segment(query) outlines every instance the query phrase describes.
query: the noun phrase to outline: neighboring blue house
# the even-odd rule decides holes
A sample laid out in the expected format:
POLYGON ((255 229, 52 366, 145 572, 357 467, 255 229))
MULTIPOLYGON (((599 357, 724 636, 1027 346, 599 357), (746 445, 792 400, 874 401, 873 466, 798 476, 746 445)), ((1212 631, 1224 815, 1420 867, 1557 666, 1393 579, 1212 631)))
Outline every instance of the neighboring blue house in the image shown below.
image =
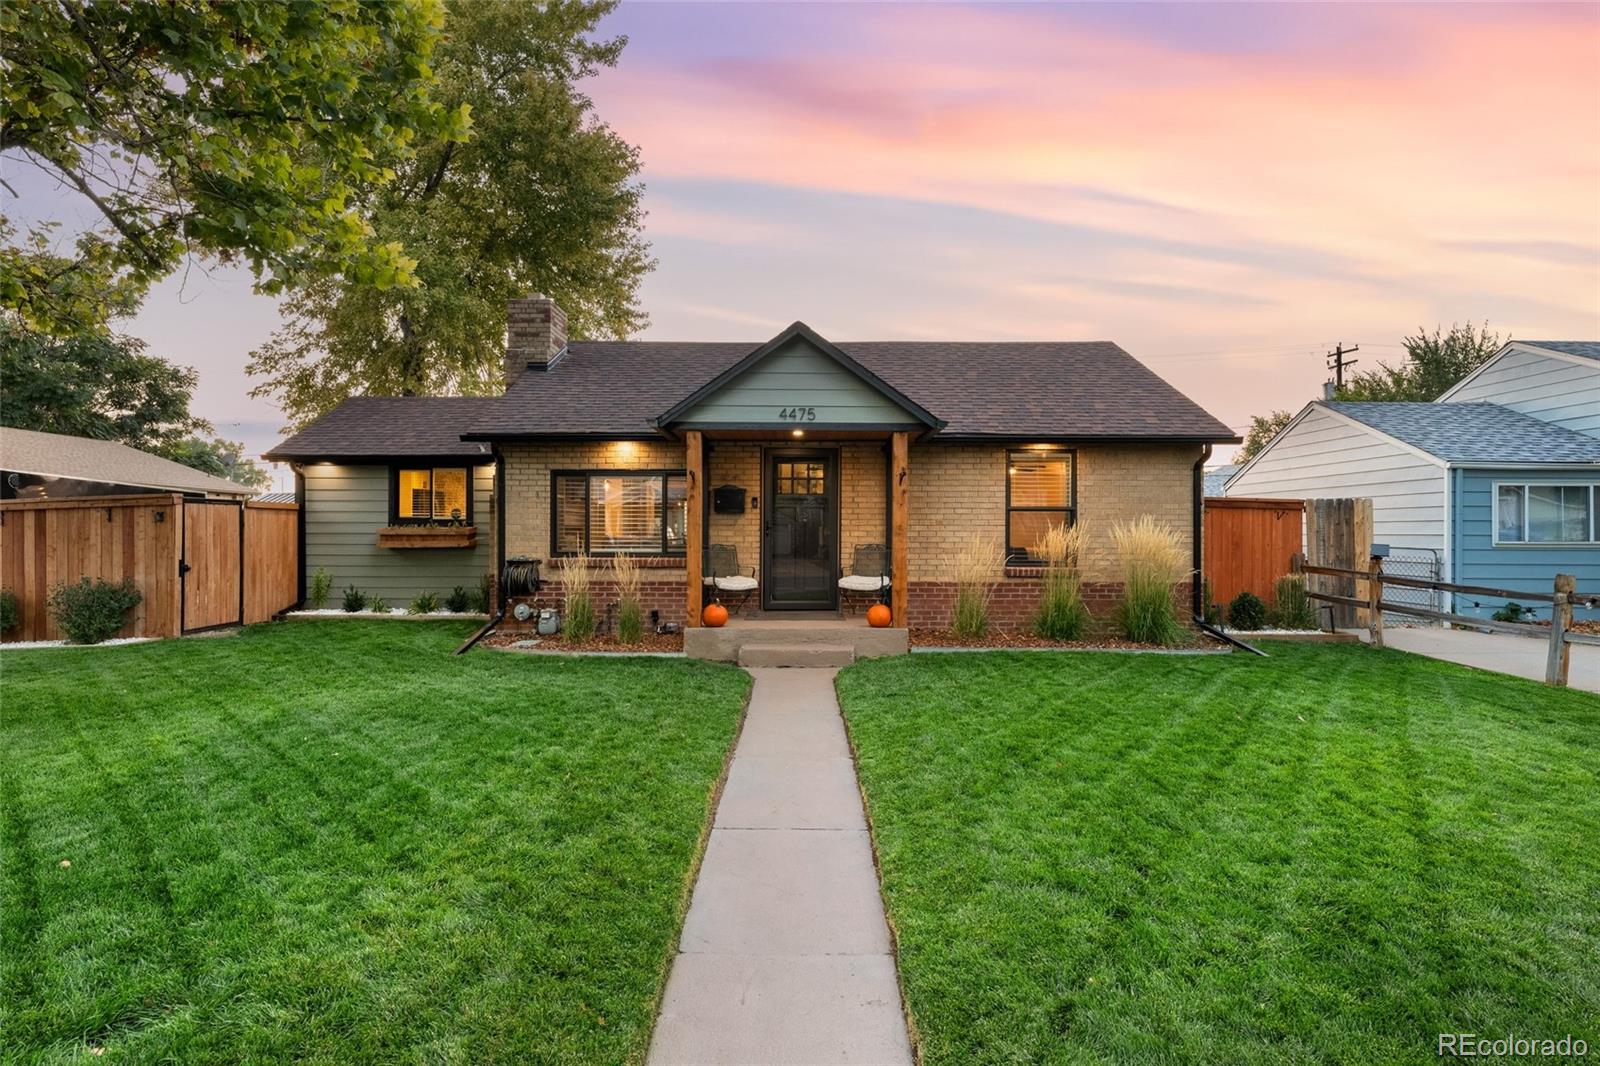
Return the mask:
MULTIPOLYGON (((1373 499, 1374 541, 1437 555, 1444 581, 1549 592, 1556 573, 1575 573, 1580 592, 1600 592, 1600 342, 1513 342, 1433 403, 1314 402, 1306 407, 1256 456, 1228 479, 1225 495, 1272 498, 1365 497, 1373 499)), ((1460 596, 1451 607, 1460 613, 1487 615, 1504 605, 1504 600, 1460 596)), ((1600 617, 1600 611, 1580 611, 1581 616, 1600 617)))

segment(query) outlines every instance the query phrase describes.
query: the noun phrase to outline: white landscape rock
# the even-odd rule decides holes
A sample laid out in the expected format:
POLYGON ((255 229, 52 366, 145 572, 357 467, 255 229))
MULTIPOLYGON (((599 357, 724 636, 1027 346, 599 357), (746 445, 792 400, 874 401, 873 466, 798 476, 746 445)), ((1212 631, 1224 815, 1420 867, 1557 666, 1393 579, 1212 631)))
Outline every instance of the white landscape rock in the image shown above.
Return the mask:
POLYGON ((76 648, 89 648, 115 646, 153 642, 159 638, 149 637, 134 637, 109 639, 94 645, 73 644, 64 640, 16 642, 0 644, 0 650, 22 650, 69 647, 76 648))

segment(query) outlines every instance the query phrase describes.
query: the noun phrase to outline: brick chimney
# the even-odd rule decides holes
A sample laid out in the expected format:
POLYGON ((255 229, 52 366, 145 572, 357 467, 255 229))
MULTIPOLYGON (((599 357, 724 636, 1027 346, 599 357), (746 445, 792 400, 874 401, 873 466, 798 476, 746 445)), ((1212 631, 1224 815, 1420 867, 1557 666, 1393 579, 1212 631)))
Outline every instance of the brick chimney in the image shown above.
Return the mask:
POLYGON ((514 299, 508 301, 507 343, 505 357, 505 377, 507 389, 529 368, 545 369, 565 350, 567 343, 567 326, 565 313, 551 298, 538 294, 514 299))

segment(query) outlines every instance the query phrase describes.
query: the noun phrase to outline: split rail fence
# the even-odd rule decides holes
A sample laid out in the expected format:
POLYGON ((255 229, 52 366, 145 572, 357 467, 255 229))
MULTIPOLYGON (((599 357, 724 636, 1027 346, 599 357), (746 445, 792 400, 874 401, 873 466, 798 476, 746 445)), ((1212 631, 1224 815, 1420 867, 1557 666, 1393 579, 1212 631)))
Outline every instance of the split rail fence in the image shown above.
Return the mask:
POLYGON ((1353 583, 1356 594, 1348 596, 1310 590, 1310 598, 1348 609, 1364 620, 1374 646, 1384 646, 1384 613, 1430 619, 1478 629, 1546 640, 1549 648, 1545 680, 1548 685, 1564 687, 1568 684, 1572 644, 1600 645, 1600 636, 1572 631, 1573 604, 1591 599, 1577 594, 1575 575, 1556 574, 1552 592, 1531 592, 1385 575, 1382 556, 1372 555, 1365 570, 1343 567, 1314 565, 1297 556, 1297 571, 1353 583), (1552 604, 1552 624, 1547 626, 1482 618, 1383 599, 1385 587, 1487 596, 1522 602, 1543 602, 1552 604))
POLYGON ((218 627, 266 621, 298 601, 298 507, 294 504, 190 499, 174 494, 139 495, 57 500, 13 500, 0 502, 0 583, 17 597, 20 622, 4 639, 18 641, 52 640, 61 638, 47 607, 49 592, 58 585, 74 583, 85 577, 133 581, 143 597, 118 636, 170 637, 218 627))

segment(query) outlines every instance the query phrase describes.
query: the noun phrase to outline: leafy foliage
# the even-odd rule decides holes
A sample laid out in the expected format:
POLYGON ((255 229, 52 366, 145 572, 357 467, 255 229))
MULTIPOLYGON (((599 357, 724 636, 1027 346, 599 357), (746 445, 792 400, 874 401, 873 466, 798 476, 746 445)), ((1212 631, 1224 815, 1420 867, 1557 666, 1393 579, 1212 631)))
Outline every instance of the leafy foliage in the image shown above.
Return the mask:
POLYGON ((1499 335, 1490 333, 1487 324, 1478 330, 1470 322, 1464 325, 1453 324, 1447 333, 1438 327, 1430 334, 1424 330, 1403 339, 1407 359, 1399 366, 1379 365, 1378 369, 1354 375, 1338 394, 1338 399, 1362 401, 1432 401, 1494 355, 1502 345, 1499 335))
POLYGON ((378 234, 359 211, 375 189, 391 179, 418 142, 451 144, 467 135, 470 109, 462 104, 445 107, 429 96, 436 79, 428 64, 444 20, 440 0, 321 0, 317 3, 175 2, 95 4, 74 0, 15 0, 0 7, 0 35, 7 40, 0 71, 0 150, 18 152, 76 192, 98 223, 74 235, 74 252, 66 256, 49 248, 59 221, 47 221, 0 249, 0 302, 40 330, 61 335, 101 326, 112 308, 98 298, 106 292, 134 301, 191 253, 246 262, 266 293, 319 276, 341 275, 360 285, 412 286, 414 264, 397 241, 378 234))
POLYGON ((212 437, 212 424, 189 412, 196 372, 145 353, 145 342, 123 335, 88 333, 58 339, 21 325, 13 315, 0 314, 0 376, 4 402, 0 404, 0 424, 26 429, 116 441, 259 490, 271 483, 268 472, 243 454, 243 445, 212 437))
POLYGON ((142 601, 142 595, 130 578, 114 584, 103 579, 85 577, 74 583, 54 586, 47 599, 47 605, 57 626, 73 644, 97 644, 111 637, 126 624, 126 614, 142 601))
POLYGON ((1234 463, 1246 463, 1262 450, 1294 417, 1292 411, 1278 410, 1264 416, 1252 416, 1251 425, 1245 436, 1243 446, 1234 454, 1234 463))
POLYGON ((1284 629, 1318 629, 1315 604, 1309 597, 1304 576, 1291 574, 1278 578, 1274 585, 1275 611, 1275 623, 1284 629))
POLYGON ((1267 626, 1268 612, 1265 602, 1251 592, 1246 590, 1240 592, 1230 603, 1227 610, 1228 623, 1235 629, 1248 631, 1259 630, 1267 626))
POLYGON ((367 607, 368 601, 366 594, 353 585, 348 587, 343 594, 342 607, 346 613, 358 613, 367 607))
POLYGON ((1522 622, 1531 621, 1536 617, 1534 608, 1521 605, 1513 601, 1507 603, 1491 615, 1492 620, 1507 622, 1522 622))
POLYGON ((590 101, 575 88, 580 80, 618 61, 623 39, 597 40, 591 34, 616 0, 579 0, 545 5, 497 0, 454 0, 449 4, 448 35, 435 50, 439 97, 450 107, 471 106, 474 132, 465 144, 437 134, 419 140, 414 154, 391 162, 398 176, 376 196, 367 214, 380 242, 404 242, 421 286, 377 289, 331 275, 310 282, 284 302, 287 324, 253 356, 249 371, 265 380, 253 394, 275 398, 300 426, 351 395, 490 394, 502 388, 507 299, 542 292, 562 304, 572 336, 623 337, 646 323, 637 303, 638 282, 653 265, 642 237, 638 153, 595 117, 590 101))
POLYGON ((15 594, 10 588, 0 589, 0 633, 8 632, 16 628, 20 623, 19 603, 15 594))
POLYGON ((311 607, 315 609, 321 609, 325 607, 331 592, 332 581, 331 576, 325 568, 320 567, 312 574, 307 592, 307 598, 311 607))
POLYGON ((381 595, 374 593, 368 593, 366 596, 366 609, 370 612, 381 614, 389 613, 389 609, 385 599, 381 595))
POLYGON ((425 592, 420 594, 412 600, 408 608, 408 612, 414 615, 423 615, 435 613, 439 608, 439 598, 435 592, 425 592))
POLYGON ((471 606, 472 597, 463 586, 455 586, 445 599, 445 608, 452 613, 466 613, 471 606))

